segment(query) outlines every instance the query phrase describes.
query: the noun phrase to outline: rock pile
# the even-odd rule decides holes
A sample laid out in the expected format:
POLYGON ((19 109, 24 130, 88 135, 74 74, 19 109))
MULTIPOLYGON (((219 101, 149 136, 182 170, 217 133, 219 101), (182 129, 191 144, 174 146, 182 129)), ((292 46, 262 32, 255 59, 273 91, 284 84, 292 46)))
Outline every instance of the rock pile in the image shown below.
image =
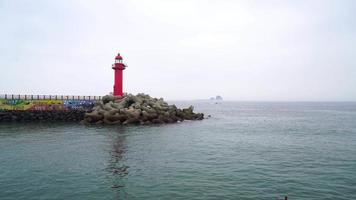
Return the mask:
POLYGON ((205 117, 203 113, 193 113, 193 105, 185 109, 179 109, 174 105, 170 105, 162 99, 153 98, 148 95, 140 93, 136 95, 129 94, 121 97, 107 96, 103 97, 102 100, 96 103, 91 112, 85 114, 83 123, 92 124, 94 123, 99 124, 103 123, 106 124, 120 124, 124 125, 129 124, 148 124, 173 123, 186 120, 201 120, 205 117))

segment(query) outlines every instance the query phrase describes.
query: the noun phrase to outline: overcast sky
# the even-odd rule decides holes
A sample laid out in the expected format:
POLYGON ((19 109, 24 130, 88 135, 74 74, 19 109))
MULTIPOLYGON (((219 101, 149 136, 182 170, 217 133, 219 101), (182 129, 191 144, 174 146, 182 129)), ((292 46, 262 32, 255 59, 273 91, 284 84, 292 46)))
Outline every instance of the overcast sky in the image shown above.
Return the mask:
POLYGON ((114 73, 111 66, 119 49, 128 67, 124 72, 124 91, 131 93, 144 92, 156 97, 163 97, 168 100, 195 99, 205 99, 219 94, 228 100, 283 101, 356 101, 356 0, 299 0, 261 1, 213 0, 106 0, 91 1, 63 0, 59 1, 41 0, 0 0, 0 67, 1 71, 0 93, 43 94, 104 95, 112 91, 114 73))

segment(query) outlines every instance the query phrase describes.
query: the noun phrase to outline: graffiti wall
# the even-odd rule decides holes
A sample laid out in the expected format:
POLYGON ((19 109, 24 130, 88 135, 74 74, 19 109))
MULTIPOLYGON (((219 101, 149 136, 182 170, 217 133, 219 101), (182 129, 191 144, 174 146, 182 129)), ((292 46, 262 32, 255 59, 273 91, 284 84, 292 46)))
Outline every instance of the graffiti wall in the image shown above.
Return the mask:
POLYGON ((47 99, 39 100, 35 100, 13 99, 0 99, 0 110, 63 110, 80 109, 87 110, 91 108, 94 104, 97 101, 93 100, 45 100, 47 99))

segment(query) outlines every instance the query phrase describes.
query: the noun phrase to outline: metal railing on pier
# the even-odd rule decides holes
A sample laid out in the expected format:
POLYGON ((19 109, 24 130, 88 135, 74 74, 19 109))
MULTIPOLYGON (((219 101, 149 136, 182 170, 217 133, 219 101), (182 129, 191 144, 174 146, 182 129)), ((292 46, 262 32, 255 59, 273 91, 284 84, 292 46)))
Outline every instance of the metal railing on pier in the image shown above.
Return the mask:
POLYGON ((102 96, 89 96, 71 95, 29 95, 11 94, 0 94, 0 99, 11 100, 53 100, 93 100, 91 101, 101 100, 102 96))

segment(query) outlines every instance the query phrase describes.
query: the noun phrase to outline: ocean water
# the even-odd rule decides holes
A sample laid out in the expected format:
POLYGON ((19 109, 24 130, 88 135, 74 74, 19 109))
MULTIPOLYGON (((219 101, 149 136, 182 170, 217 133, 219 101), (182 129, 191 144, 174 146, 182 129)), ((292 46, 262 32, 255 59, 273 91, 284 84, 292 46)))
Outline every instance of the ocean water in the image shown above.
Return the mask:
POLYGON ((176 102, 180 106, 194 105, 196 110, 213 116, 202 121, 189 121, 175 124, 148 126, 86 126, 78 124, 54 123, 0 123, 0 199, 37 199, 146 199, 252 199, 282 199, 287 193, 290 200, 314 199, 347 200, 356 199, 356 103, 324 103, 242 102, 176 102))

